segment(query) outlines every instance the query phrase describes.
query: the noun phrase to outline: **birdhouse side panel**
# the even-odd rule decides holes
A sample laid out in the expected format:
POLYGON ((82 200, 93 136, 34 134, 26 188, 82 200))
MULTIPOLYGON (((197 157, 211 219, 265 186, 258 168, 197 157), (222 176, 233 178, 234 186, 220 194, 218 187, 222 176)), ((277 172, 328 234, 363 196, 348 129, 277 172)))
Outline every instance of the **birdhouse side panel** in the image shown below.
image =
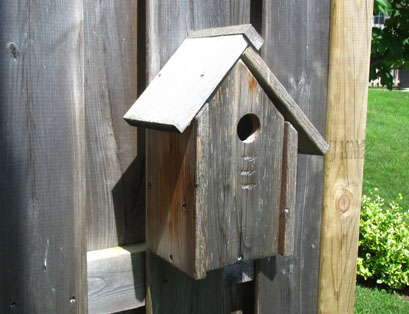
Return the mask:
POLYGON ((146 171, 147 189, 147 207, 146 220, 147 235, 146 240, 148 249, 188 274, 194 277, 195 253, 195 204, 196 128, 192 125, 181 134, 177 133, 153 130, 147 130, 146 158, 149 160, 146 171))
POLYGON ((207 109, 209 127, 206 135, 207 141, 202 141, 200 134, 197 140, 201 143, 201 149, 208 160, 208 167, 198 174, 199 182, 207 182, 206 196, 197 196, 207 207, 207 229, 206 246, 207 270, 216 269, 245 260, 256 259, 277 254, 279 213, 282 170, 282 154, 284 131, 284 119, 271 102, 243 62, 239 60, 212 96, 207 109))

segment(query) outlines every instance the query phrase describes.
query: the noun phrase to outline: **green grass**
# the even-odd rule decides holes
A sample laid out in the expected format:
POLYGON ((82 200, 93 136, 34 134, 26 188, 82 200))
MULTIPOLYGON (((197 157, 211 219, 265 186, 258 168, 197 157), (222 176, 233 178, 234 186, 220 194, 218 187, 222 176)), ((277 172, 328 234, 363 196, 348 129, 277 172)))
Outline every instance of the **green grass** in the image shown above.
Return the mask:
POLYGON ((364 178, 363 193, 367 194, 368 190, 378 187, 380 196, 387 202, 397 199, 400 192, 403 196, 404 200, 399 202, 405 210, 409 208, 409 92, 380 90, 370 89, 369 93, 365 159, 364 168, 364 178))
POLYGON ((405 313, 409 313, 409 301, 400 296, 381 290, 363 287, 358 285, 356 288, 356 299, 354 311, 355 313, 386 314, 405 313))

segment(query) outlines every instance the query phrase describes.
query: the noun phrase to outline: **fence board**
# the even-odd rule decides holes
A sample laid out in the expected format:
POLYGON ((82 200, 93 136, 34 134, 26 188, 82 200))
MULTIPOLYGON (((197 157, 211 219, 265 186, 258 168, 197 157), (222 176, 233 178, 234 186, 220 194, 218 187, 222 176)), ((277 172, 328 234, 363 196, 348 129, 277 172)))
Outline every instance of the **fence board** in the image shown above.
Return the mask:
POLYGON ((85 219, 84 117, 83 66, 83 5, 81 0, 65 1, 35 1, 20 0, 0 2, 0 101, 0 240, 0 313, 87 313, 85 219))
POLYGON ((85 65, 86 141, 88 247, 88 251, 144 241, 144 213, 145 201, 144 170, 144 136, 143 132, 131 127, 123 120, 123 116, 137 97, 137 1, 132 0, 110 1, 86 0, 84 4, 85 65))
MULTIPOLYGON (((330 1, 310 0, 287 1, 273 0, 264 0, 263 7, 262 35, 265 41, 262 51, 262 56, 273 72, 319 131, 324 135, 325 125, 328 57, 329 7, 330 1)), ((297 173, 297 190, 295 226, 295 246, 294 257, 284 257, 278 256, 261 262, 256 276, 256 288, 257 294, 256 305, 257 313, 315 313, 317 309, 318 275, 319 258, 323 161, 322 157, 299 155, 297 173)))
MULTIPOLYGON (((206 279, 198 281, 193 280, 162 260, 152 254, 148 253, 147 269, 148 291, 146 303, 148 313, 229 313, 242 310, 244 314, 248 311, 249 297, 252 297, 251 287, 252 283, 242 286, 224 286, 223 271, 216 271, 209 273, 206 279)), ((147 76, 149 82, 179 46, 190 30, 225 26, 233 24, 242 24, 249 23, 250 15, 250 4, 248 0, 240 1, 235 1, 234 5, 228 1, 216 0, 211 1, 189 0, 179 1, 177 7, 171 0, 161 1, 149 0, 147 4, 147 76)), ((149 131, 147 131, 147 140, 149 140, 149 131)))

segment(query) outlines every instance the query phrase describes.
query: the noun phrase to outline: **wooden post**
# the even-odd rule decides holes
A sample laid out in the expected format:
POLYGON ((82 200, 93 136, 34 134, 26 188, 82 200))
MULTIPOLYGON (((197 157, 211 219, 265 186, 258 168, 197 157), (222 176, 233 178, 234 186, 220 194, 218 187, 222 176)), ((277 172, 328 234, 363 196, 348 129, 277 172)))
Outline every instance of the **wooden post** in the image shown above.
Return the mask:
POLYGON ((328 87, 328 101, 326 138, 330 146, 330 150, 325 159, 322 226, 321 235, 321 244, 318 313, 353 313, 356 278, 356 266, 363 173, 368 82, 371 39, 371 21, 373 6, 373 0, 332 0, 331 5, 329 78, 328 87))

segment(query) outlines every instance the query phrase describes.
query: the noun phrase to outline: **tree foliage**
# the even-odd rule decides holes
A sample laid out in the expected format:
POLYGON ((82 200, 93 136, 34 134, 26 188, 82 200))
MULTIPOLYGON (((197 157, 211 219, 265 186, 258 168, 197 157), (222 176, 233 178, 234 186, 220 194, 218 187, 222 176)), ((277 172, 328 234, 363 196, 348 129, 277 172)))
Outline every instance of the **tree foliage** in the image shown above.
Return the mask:
POLYGON ((384 28, 373 27, 372 32, 372 47, 371 54, 370 81, 381 77, 381 84, 386 86, 392 90, 393 80, 391 70, 400 68, 409 69, 409 0, 375 0, 374 13, 380 13, 386 16, 384 28))

